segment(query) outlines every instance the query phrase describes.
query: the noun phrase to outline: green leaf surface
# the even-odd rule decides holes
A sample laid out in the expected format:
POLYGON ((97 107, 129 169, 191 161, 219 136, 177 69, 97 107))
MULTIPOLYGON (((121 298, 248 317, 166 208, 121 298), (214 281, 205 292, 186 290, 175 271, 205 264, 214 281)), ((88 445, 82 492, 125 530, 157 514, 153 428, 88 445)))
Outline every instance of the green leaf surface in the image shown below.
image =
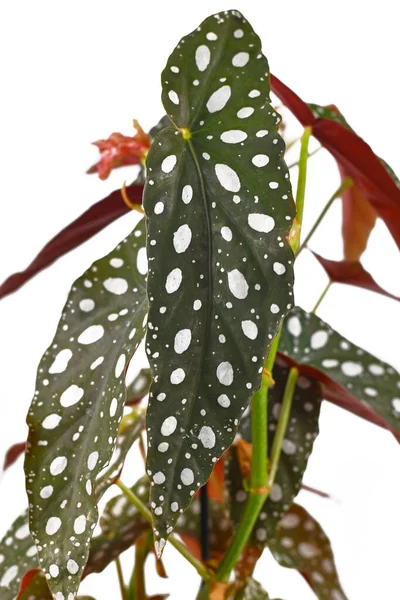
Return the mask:
POLYGON ((277 131, 281 118, 265 100, 269 95, 269 73, 267 61, 261 52, 260 40, 244 17, 235 10, 208 17, 194 32, 182 39, 170 57, 162 76, 164 106, 173 124, 157 135, 147 157, 147 180, 144 196, 144 205, 148 220, 149 292, 150 307, 147 349, 154 380, 151 390, 147 422, 149 443, 148 472, 152 480, 151 498, 157 552, 161 551, 181 512, 185 510, 195 492, 208 478, 215 462, 232 442, 238 422, 250 399, 259 386, 264 359, 281 320, 292 303, 293 256, 287 240, 294 213, 289 175, 283 159, 284 143, 277 131))
POLYGON ((318 522, 301 506, 293 504, 280 522, 277 530, 275 539, 270 542, 269 547, 275 558, 282 566, 298 570, 303 576, 315 592, 319 600, 347 600, 340 583, 334 561, 333 552, 329 540, 318 522))
POLYGON ((314 375, 351 395, 386 421, 395 432, 400 433, 400 375, 394 368, 353 344, 333 329, 325 322, 315 315, 307 313, 296 306, 289 314, 284 324, 280 341, 279 350, 299 364, 310 368, 314 375))
POLYGON ((53 342, 44 355, 39 366, 36 391, 27 419, 30 430, 25 465, 27 490, 30 501, 30 528, 38 548, 41 567, 49 577, 48 584, 57 600, 70 600, 77 590, 88 555, 90 539, 97 520, 97 501, 100 497, 94 493, 97 479, 108 465, 113 453, 125 399, 125 368, 144 334, 144 323, 147 307, 145 279, 140 261, 145 249, 145 228, 143 219, 130 235, 107 256, 96 262, 72 287, 53 342))
MULTIPOLYGON (((282 446, 282 451, 275 481, 269 496, 260 513, 252 533, 250 544, 262 549, 275 534, 275 529, 279 521, 293 501, 300 489, 302 479, 314 441, 318 433, 318 422, 322 397, 320 386, 316 381, 304 376, 299 376, 294 394, 291 412, 286 434, 282 446)), ((230 497, 231 507, 231 518, 235 524, 239 523, 247 498, 247 494, 240 467, 236 447, 233 447, 226 468, 226 479, 230 497)), ((289 368, 278 359, 275 364, 273 372, 275 386, 270 389, 268 406, 269 440, 269 449, 271 450, 289 368)), ((240 424, 239 431, 245 441, 251 442, 251 409, 249 408, 240 424)))
POLYGON ((0 543, 0 596, 1 600, 14 600, 18 592, 21 580, 27 570, 38 567, 37 550, 29 531, 28 522, 26 512, 24 514, 17 518, 0 543))

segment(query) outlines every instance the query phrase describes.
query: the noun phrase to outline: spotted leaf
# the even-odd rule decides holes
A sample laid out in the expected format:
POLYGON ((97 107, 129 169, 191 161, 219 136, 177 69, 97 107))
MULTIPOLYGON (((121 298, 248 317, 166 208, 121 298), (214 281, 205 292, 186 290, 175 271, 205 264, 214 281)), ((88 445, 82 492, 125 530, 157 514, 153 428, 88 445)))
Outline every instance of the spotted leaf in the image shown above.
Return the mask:
POLYGON ((0 543, 0 596, 1 600, 14 600, 18 592, 22 578, 27 571, 38 566, 37 553, 36 547, 30 534, 28 525, 27 514, 25 513, 17 518, 0 543))
MULTIPOLYGON (((289 314, 284 324, 279 347, 280 351, 298 364, 303 372, 308 372, 318 379, 330 390, 336 391, 339 405, 341 396, 348 401, 342 406, 376 423, 372 415, 376 415, 378 423, 393 432, 396 437, 400 436, 400 374, 388 365, 347 340, 314 314, 308 314, 297 306, 289 314)), ((328 398, 335 401, 335 393, 328 398)), ((328 396, 324 389, 324 397, 328 396)))
POLYGON ((30 528, 39 550, 40 566, 49 577, 49 587, 58 600, 63 600, 77 591, 81 575, 86 562, 91 535, 97 521, 97 501, 101 493, 95 494, 96 479, 102 477, 102 472, 109 464, 115 444, 125 399, 124 375, 126 366, 143 336, 147 304, 144 275, 139 271, 141 255, 145 252, 145 228, 142 220, 131 234, 111 253, 94 264, 73 286, 60 321, 55 338, 43 357, 38 369, 37 388, 27 419, 30 430, 25 464, 26 484, 30 502, 30 528))
MULTIPOLYGON (((312 379, 302 375, 298 380, 293 399, 291 413, 284 441, 282 447, 282 452, 274 485, 260 513, 252 534, 251 543, 261 548, 265 546, 274 534, 277 524, 300 490, 302 479, 314 441, 318 433, 318 424, 321 402, 321 392, 320 385, 312 379)), ((236 445, 231 451, 231 455, 227 463, 226 479, 229 491, 231 507, 231 517, 234 523, 238 523, 243 512, 247 496, 237 453, 236 445)), ((268 440, 270 449, 272 448, 273 436, 277 424, 288 373, 288 369, 279 358, 274 367, 273 375, 276 385, 270 389, 268 414, 269 432, 268 440)), ((251 409, 249 409, 241 421, 239 431, 244 441, 251 442, 251 409)))
POLYGON ((296 569, 301 573, 320 600, 347 600, 340 583, 334 562, 333 552, 329 540, 319 523, 301 506, 293 504, 280 522, 276 532, 276 537, 269 543, 269 548, 278 562, 285 567, 296 569))
POLYGON ((193 33, 183 39, 172 54, 162 75, 164 105, 172 124, 157 135, 148 155, 144 205, 148 220, 149 292, 150 307, 147 349, 154 379, 151 390, 147 422, 149 446, 147 469, 152 481, 151 496, 157 548, 160 552, 180 513, 185 510, 196 491, 208 479, 214 463, 232 442, 238 422, 251 397, 260 385, 261 369, 270 344, 292 300, 293 258, 287 239, 294 211, 288 172, 283 160, 284 144, 277 130, 281 119, 266 100, 269 95, 269 74, 267 61, 261 52, 260 40, 244 17, 235 10, 208 17, 193 33))

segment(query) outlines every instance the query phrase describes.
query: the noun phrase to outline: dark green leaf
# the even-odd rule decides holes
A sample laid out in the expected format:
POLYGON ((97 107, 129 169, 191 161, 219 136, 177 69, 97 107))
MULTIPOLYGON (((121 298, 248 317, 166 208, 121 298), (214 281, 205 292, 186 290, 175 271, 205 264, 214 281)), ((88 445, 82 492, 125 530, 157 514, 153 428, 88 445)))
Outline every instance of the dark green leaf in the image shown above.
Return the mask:
POLYGON ((38 548, 41 568, 50 576, 49 586, 54 594, 69 600, 68 595, 76 593, 88 553, 90 539, 97 520, 97 501, 100 496, 93 493, 97 479, 109 463, 115 444, 125 399, 124 375, 126 366, 144 334, 144 323, 147 307, 145 279, 138 269, 145 242, 145 228, 142 220, 132 233, 112 253, 95 263, 73 286, 59 324, 54 341, 43 357, 39 367, 36 392, 28 416, 30 430, 25 466, 28 493, 30 500, 30 527, 38 548))
POLYGON ((275 539, 270 542, 269 547, 276 559, 282 566, 298 570, 308 582, 320 600, 347 600, 339 581, 332 550, 329 540, 318 522, 301 506, 293 504, 283 518, 278 526, 275 539))
POLYGON ((37 550, 29 531, 28 522, 26 512, 18 518, 17 518, 0 543, 0 596, 1 600, 14 600, 18 592, 21 580, 26 571, 38 567, 37 550))
MULTIPOLYGON (((275 529, 280 519, 292 503, 300 488, 303 476, 314 441, 318 433, 318 423, 321 401, 321 391, 318 383, 307 377, 301 376, 298 380, 293 399, 291 414, 282 448, 282 452, 274 485, 261 511, 253 531, 251 543, 262 549, 275 534, 275 529)), ((231 516, 234 523, 238 523, 243 512, 247 497, 238 459, 235 446, 227 463, 227 483, 230 495, 231 507, 231 516)), ((288 373, 288 368, 280 363, 279 358, 274 367, 273 375, 276 385, 270 389, 268 414, 269 426, 269 448, 272 449, 273 437, 279 415, 284 390, 288 373)), ((239 431, 247 442, 251 442, 251 413, 250 408, 241 421, 239 431)))
POLYGON ((156 137, 148 155, 144 205, 148 219, 149 293, 150 307, 147 349, 154 379, 151 391, 147 422, 149 443, 148 472, 152 480, 151 496, 157 549, 160 553, 181 512, 185 510, 195 492, 208 478, 215 462, 232 442, 238 422, 252 395, 259 388, 262 366, 269 346, 292 300, 293 256, 287 241, 294 211, 288 172, 283 159, 284 144, 277 130, 281 119, 266 100, 269 96, 269 73, 267 61, 261 52, 260 40, 246 20, 236 10, 209 17, 192 33, 183 39, 172 54, 162 75, 164 106, 175 127, 166 128, 156 137))
POLYGON ((289 314, 283 327, 279 350, 301 365, 306 365, 305 371, 312 367, 313 374, 329 384, 358 400, 368 408, 384 419, 392 430, 400 434, 400 374, 390 366, 350 342, 334 330, 326 323, 314 314, 308 314, 297 306, 289 314))

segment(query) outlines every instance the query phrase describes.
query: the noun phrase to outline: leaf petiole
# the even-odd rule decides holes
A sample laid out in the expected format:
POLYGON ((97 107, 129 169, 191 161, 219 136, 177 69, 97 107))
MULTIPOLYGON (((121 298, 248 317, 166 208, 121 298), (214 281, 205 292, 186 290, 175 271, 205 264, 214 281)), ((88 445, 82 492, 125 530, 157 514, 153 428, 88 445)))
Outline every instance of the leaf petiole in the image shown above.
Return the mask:
MULTIPOLYGON (((184 544, 178 540, 177 536, 171 535, 168 540, 182 556, 188 560, 197 571, 202 578, 206 580, 210 580, 211 575, 205 565, 195 558, 184 544)), ((119 480, 116 484, 119 487, 130 503, 134 505, 143 517, 152 525, 152 518, 150 510, 145 506, 136 494, 119 480)))

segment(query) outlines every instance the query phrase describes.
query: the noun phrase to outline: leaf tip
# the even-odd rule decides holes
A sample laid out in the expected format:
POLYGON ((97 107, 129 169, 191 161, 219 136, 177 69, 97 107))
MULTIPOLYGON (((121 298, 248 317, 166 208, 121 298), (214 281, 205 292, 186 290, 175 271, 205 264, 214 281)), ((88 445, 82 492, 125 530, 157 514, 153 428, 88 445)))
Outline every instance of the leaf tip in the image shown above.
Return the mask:
POLYGON ((164 538, 159 538, 161 539, 156 539, 154 543, 155 553, 158 560, 160 560, 162 556, 164 548, 166 544, 166 539, 164 538))

